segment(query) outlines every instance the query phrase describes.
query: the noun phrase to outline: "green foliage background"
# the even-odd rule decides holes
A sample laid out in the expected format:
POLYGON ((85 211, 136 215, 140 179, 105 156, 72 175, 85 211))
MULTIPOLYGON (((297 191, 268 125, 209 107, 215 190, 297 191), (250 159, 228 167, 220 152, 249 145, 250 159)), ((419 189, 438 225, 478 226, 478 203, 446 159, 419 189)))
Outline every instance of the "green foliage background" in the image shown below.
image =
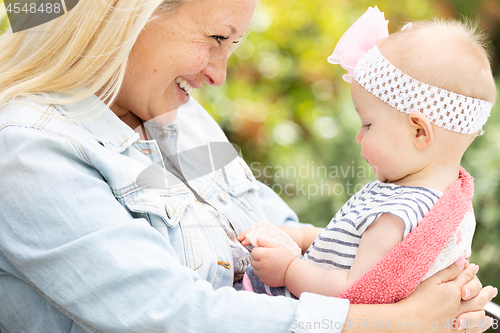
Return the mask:
MULTIPOLYGON (((298 214, 301 221, 324 227, 340 207, 355 191, 355 185, 360 186, 375 178, 359 155, 359 148, 353 139, 360 125, 350 100, 349 85, 340 78, 346 72, 339 66, 330 65, 326 60, 341 36, 356 19, 370 6, 376 5, 386 14, 391 32, 398 30, 408 21, 441 17, 465 18, 478 21, 493 42, 492 58, 495 76, 500 84, 500 2, 496 0, 383 0, 376 1, 324 0, 261 0, 251 34, 229 60, 227 83, 221 87, 205 87, 194 95, 209 111, 223 128, 231 141, 240 145, 246 160, 258 178, 276 190, 298 214)), ((476 178, 474 204, 477 222, 477 228, 473 244, 472 261, 480 265, 479 277, 484 284, 500 285, 500 210, 498 202, 500 197, 499 143, 500 139, 500 103, 497 103, 485 128, 485 135, 477 138, 464 156, 463 166, 476 178)), ((0 33, 8 28, 8 22, 2 14, 4 7, 0 5, 0 33)))

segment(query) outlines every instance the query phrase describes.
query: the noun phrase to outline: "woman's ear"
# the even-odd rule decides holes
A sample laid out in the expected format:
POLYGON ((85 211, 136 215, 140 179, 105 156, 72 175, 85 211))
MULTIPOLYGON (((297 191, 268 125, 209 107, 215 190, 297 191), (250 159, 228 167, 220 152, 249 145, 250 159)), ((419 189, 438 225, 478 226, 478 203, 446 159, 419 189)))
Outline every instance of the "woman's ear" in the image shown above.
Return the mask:
POLYGON ((430 146, 434 138, 434 134, 431 122, 428 119, 424 114, 418 111, 413 111, 408 115, 408 119, 410 123, 414 137, 414 143, 415 147, 419 150, 423 150, 430 146))

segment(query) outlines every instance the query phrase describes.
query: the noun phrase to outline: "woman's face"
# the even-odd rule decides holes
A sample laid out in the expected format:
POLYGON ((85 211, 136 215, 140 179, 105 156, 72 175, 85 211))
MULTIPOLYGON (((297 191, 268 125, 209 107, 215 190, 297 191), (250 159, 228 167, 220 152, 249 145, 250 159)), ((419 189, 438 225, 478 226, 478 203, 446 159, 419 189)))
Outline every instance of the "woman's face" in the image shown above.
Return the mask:
POLYGON ((206 82, 215 86, 220 86, 225 82, 227 61, 230 51, 242 37, 248 28, 256 5, 257 0, 186 0, 170 15, 162 17, 147 24, 139 36, 131 52, 125 79, 117 100, 111 108, 120 117, 127 117, 128 111, 145 121, 166 114, 161 117, 161 123, 166 124, 174 120, 177 112, 177 108, 188 102, 192 90, 199 88, 206 82))

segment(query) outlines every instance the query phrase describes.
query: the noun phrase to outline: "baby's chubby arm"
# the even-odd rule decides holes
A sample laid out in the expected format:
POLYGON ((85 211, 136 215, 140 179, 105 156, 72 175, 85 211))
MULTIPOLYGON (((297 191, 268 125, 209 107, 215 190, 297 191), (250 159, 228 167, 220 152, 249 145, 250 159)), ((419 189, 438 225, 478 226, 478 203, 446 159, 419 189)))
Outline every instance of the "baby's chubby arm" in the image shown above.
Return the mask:
POLYGON ((284 246, 261 239, 257 240, 259 247, 252 250, 252 264, 254 268, 254 273, 266 284, 272 287, 285 285, 298 298, 302 292, 311 292, 328 296, 337 296, 346 289, 386 255, 390 250, 402 240, 404 225, 401 219, 391 214, 383 214, 365 230, 362 236, 358 251, 349 272, 337 269, 327 270, 320 268, 309 262, 297 258, 284 246))
POLYGON ((399 243, 402 241, 405 227, 403 221, 398 217, 389 213, 385 213, 380 216, 363 232, 357 253, 355 257, 352 265, 349 271, 349 276, 347 282, 347 286, 349 286, 366 273, 369 269, 377 264, 390 251, 399 243))

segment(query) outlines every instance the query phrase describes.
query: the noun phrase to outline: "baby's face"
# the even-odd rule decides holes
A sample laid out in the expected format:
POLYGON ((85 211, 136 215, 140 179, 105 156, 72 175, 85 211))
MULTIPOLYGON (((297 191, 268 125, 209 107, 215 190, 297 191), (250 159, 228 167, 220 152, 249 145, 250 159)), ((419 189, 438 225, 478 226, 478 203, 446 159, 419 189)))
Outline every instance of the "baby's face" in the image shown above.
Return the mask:
POLYGON ((407 115, 397 110, 379 99, 367 91, 354 80, 351 85, 351 96, 356 110, 361 121, 361 128, 356 136, 356 141, 361 147, 361 157, 364 158, 371 167, 376 175, 377 179, 382 182, 395 182, 407 176, 411 169, 411 165, 413 148, 413 133, 407 115))

